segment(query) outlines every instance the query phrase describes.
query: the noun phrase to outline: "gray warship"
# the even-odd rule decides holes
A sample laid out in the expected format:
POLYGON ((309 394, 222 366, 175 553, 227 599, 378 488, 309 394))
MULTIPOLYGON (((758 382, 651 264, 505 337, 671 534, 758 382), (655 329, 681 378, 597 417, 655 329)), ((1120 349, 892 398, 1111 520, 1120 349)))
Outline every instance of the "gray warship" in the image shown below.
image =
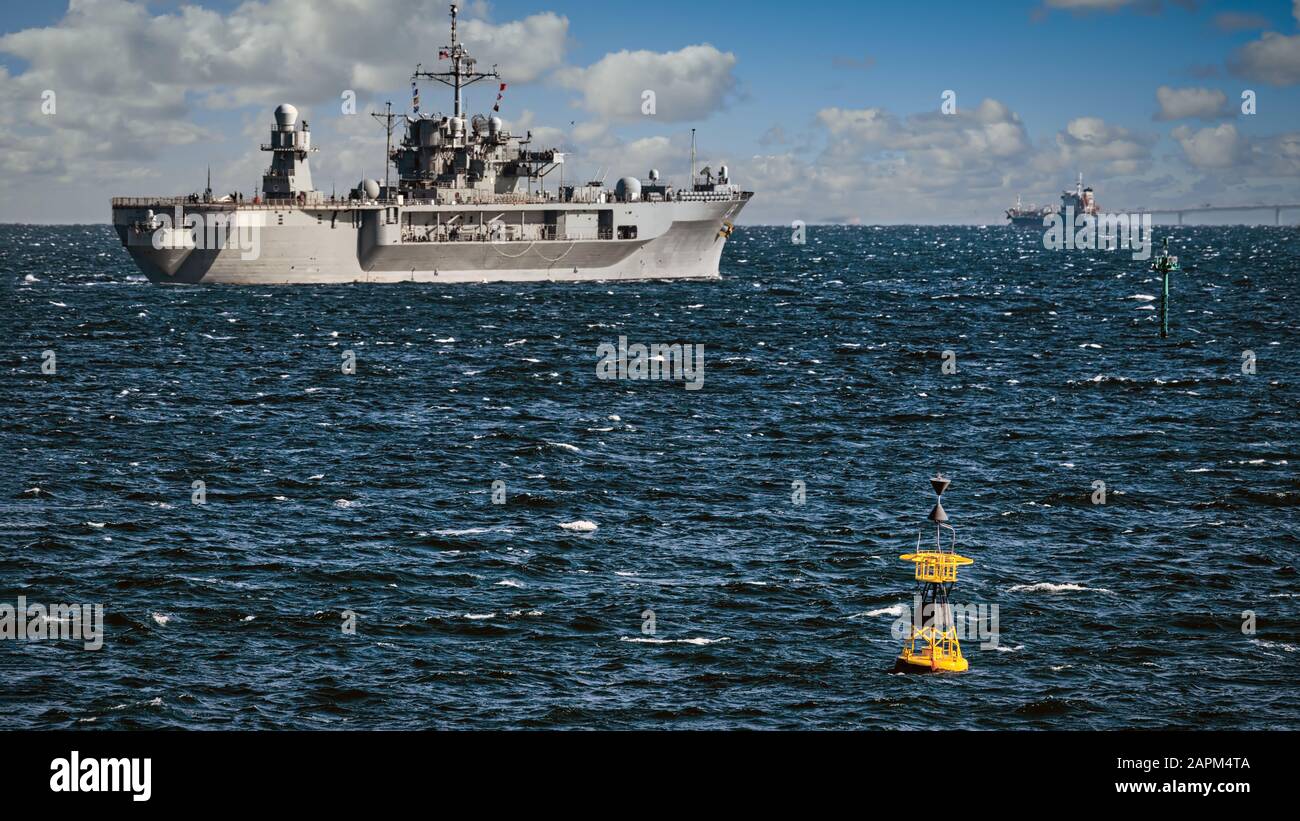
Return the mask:
POLYGON ((384 180, 365 179, 345 197, 327 196, 313 187, 309 161, 313 148, 309 127, 290 103, 278 106, 269 142, 260 147, 271 155, 259 193, 248 199, 238 194, 215 197, 211 191, 179 197, 113 197, 112 223, 125 249, 154 283, 291 284, 718 278, 721 253, 741 210, 753 195, 730 182, 727 166, 697 171, 693 132, 689 186, 674 188, 652 169, 645 180, 623 176, 611 191, 600 181, 571 185, 546 189, 546 177, 564 164, 565 155, 556 149, 534 149, 530 133, 522 137, 508 133, 498 115, 464 115, 463 89, 479 81, 500 77, 496 69, 481 73, 457 36, 457 6, 452 4, 450 44, 438 52, 448 71, 414 71, 412 113, 404 115, 405 133, 396 147, 391 144, 397 114, 376 115, 388 130, 384 180), (455 105, 451 115, 419 113, 417 82, 425 78, 451 87, 455 105), (389 181, 389 166, 397 170, 396 181, 389 181))

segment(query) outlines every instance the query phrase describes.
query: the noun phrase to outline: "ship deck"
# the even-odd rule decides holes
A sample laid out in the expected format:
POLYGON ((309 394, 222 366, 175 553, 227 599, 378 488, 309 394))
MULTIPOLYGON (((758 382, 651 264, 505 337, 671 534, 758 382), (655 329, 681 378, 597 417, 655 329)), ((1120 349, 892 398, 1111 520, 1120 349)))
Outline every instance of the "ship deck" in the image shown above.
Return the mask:
MULTIPOLYGON (((300 202, 289 199, 256 202, 248 201, 223 201, 196 199, 185 196, 131 197, 112 197, 111 208, 172 208, 177 207, 215 211, 283 211, 287 209, 372 211, 395 207, 418 210, 431 210, 468 207, 527 206, 562 208, 625 204, 614 200, 561 199, 555 196, 494 195, 490 196, 457 196, 437 199, 365 200, 346 198, 324 198, 300 202)), ((753 196, 753 192, 744 191, 727 194, 702 194, 692 192, 670 198, 649 198, 637 200, 635 204, 670 205, 682 202, 745 202, 753 196)))

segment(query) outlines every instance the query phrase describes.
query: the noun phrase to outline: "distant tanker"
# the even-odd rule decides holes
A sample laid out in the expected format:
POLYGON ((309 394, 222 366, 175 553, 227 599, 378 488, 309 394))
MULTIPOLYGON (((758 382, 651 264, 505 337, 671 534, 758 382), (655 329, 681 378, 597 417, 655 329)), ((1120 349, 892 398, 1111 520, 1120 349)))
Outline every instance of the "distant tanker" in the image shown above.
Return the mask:
POLYGON ((1061 207, 1031 205, 1027 207, 1022 206, 1019 196, 1016 205, 1005 212, 1010 224, 1014 226, 1031 226, 1039 228, 1044 227, 1044 220, 1055 214, 1062 213, 1071 207, 1076 216, 1080 214, 1096 215, 1100 213, 1092 188, 1083 186, 1082 173, 1080 173, 1073 191, 1066 189, 1061 194, 1061 207))

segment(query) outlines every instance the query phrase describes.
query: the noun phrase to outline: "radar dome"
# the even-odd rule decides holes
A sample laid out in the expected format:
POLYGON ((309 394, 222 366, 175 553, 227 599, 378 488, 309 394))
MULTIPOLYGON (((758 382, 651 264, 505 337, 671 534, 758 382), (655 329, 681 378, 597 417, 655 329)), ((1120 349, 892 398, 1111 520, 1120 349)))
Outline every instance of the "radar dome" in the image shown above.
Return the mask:
POLYGON ((362 192, 365 198, 370 199, 378 199, 380 192, 380 185, 376 180, 370 179, 365 179, 360 182, 357 189, 362 192))
POLYGON ((275 116, 278 126, 285 128, 290 128, 295 125, 298 117, 298 111, 295 106, 287 103, 278 106, 275 110, 275 116))
POLYGON ((660 178, 660 174, 658 170, 652 168, 649 172, 649 180, 653 182, 657 182, 660 178))
POLYGON ((489 119, 489 133, 495 135, 501 132, 503 126, 503 122, 501 118, 496 116, 494 116, 489 119))
POLYGON ((634 177, 625 177, 620 179, 616 185, 615 193, 618 200, 627 202, 640 200, 641 188, 641 184, 639 180, 634 177))

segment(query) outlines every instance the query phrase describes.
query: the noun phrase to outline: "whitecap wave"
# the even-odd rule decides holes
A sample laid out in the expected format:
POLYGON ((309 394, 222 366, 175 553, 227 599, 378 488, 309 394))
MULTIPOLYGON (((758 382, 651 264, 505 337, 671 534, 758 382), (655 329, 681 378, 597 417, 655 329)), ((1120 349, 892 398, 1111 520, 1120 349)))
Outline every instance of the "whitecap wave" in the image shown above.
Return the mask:
POLYGON ((700 646, 729 641, 729 637, 713 638, 700 637, 681 639, 667 639, 652 637, 646 637, 642 636, 632 637, 622 636, 619 641, 634 643, 659 644, 687 644, 700 646))
POLYGON ((1091 588, 1074 583, 1064 583, 1060 584, 1044 582, 1029 585, 1021 584, 1008 588, 1009 592, 1048 592, 1052 593, 1075 592, 1096 592, 1108 594, 1113 594, 1112 590, 1101 588, 1091 588))
POLYGON ((884 615, 896 617, 902 616, 906 610, 905 606, 900 604, 859 613, 849 616, 850 620, 861 618, 872 618, 884 615))

